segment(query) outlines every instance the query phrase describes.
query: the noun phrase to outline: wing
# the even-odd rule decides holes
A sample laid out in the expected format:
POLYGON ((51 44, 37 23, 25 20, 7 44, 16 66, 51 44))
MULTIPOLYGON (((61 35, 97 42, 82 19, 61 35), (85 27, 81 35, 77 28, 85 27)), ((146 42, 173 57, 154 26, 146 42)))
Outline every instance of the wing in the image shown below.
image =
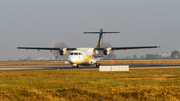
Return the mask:
MULTIPOLYGON (((40 50, 52 50, 50 51, 55 50, 60 50, 64 48, 50 48, 38 47, 17 47, 17 49, 27 49, 25 50, 30 49, 35 49, 39 51, 40 50)), ((65 48, 68 50, 77 50, 77 48, 65 48)))
MULTIPOLYGON (((155 48, 160 48, 160 46, 143 46, 139 47, 110 47, 98 48, 94 48, 94 50, 102 50, 106 49, 115 50, 120 50, 133 49, 146 49, 150 48, 148 49, 155 48)), ((17 49, 27 49, 25 50, 30 49, 34 49, 39 51, 40 50, 50 50, 50 51, 54 50, 58 50, 65 49, 63 48, 52 48, 38 47, 17 47, 17 49)), ((65 48, 67 50, 76 50, 79 48, 65 48)))
POLYGON ((140 47, 114 47, 100 48, 93 48, 96 50, 103 50, 109 48, 107 49, 114 50, 120 50, 133 49, 145 49, 150 48, 148 49, 155 48, 160 48, 160 46, 142 46, 140 47))

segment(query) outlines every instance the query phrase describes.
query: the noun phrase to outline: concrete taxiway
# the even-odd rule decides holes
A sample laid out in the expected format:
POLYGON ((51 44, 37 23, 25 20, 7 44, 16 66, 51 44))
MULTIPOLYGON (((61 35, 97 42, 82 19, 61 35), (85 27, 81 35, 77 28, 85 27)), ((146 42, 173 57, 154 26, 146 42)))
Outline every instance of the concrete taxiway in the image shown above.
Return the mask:
MULTIPOLYGON (((57 69, 62 70, 89 70, 98 69, 100 68, 96 68, 95 66, 79 66, 79 68, 72 68, 71 65, 20 65, 14 66, 0 65, 0 71, 7 71, 22 70, 59 70, 57 69)), ((143 65, 139 64, 141 65, 129 65, 129 68, 132 69, 149 69, 153 68, 151 69, 156 68, 180 68, 180 65, 143 65)))

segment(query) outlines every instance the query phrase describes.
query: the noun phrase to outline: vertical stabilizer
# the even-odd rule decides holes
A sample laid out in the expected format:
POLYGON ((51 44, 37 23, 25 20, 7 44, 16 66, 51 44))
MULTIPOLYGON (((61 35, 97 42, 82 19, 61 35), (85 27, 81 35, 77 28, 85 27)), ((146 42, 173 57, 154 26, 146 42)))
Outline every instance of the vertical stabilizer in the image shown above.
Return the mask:
POLYGON ((100 29, 99 35, 99 39, 96 47, 98 48, 102 48, 103 46, 103 32, 102 34, 103 30, 104 29, 100 29))
POLYGON ((103 32, 103 29, 100 29, 100 32, 84 32, 84 34, 91 34, 89 33, 94 34, 99 34, 99 39, 96 47, 98 48, 102 48, 103 46, 103 34, 108 33, 121 33, 119 32, 103 32))

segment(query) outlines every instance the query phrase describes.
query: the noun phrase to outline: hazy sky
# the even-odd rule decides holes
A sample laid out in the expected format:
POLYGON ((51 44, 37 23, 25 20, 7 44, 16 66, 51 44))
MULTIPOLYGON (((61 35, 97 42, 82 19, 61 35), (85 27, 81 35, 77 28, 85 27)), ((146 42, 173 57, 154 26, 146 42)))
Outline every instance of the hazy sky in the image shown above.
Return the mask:
POLYGON ((60 41, 64 41, 70 44, 71 47, 95 47, 97 43, 98 39, 98 35, 84 35, 83 32, 86 31, 99 31, 101 28, 105 31, 120 31, 120 34, 108 34, 104 35, 104 40, 112 42, 116 46, 138 46, 159 45, 162 47, 159 49, 145 49, 137 51, 138 50, 116 51, 118 57, 132 56, 133 54, 137 54, 138 56, 143 55, 147 53, 152 54, 158 53, 159 54, 169 53, 174 50, 180 50, 180 46, 179 42, 180 36, 180 5, 180 1, 178 0, 120 0, 53 0, 1 0, 0 3, 0 61, 5 60, 13 59, 17 60, 20 58, 25 58, 29 56, 35 59, 39 57, 45 57, 52 58, 50 51, 43 51, 37 52, 37 50, 19 50, 15 47, 21 46, 52 47, 55 42, 60 41))

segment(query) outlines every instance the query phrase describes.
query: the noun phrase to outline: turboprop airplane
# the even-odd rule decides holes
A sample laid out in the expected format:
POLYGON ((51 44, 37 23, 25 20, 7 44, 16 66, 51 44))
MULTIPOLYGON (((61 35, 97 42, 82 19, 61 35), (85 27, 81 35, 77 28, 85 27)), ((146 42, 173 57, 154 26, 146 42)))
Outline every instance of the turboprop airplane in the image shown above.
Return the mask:
POLYGON ((68 56, 68 61, 72 66, 74 68, 78 68, 80 64, 81 65, 96 65, 96 67, 98 67, 100 66, 100 62, 103 57, 103 55, 108 55, 115 50, 124 50, 124 51, 128 49, 145 49, 150 48, 148 49, 155 48, 160 48, 160 46, 149 46, 133 47, 103 47, 103 34, 114 33, 121 33, 119 32, 103 32, 103 29, 100 29, 100 32, 84 32, 84 34, 99 34, 99 39, 96 47, 92 48, 66 48, 62 47, 54 48, 35 47, 17 47, 17 49, 35 49, 39 51, 40 50, 50 50, 52 53, 52 49, 54 52, 54 50, 59 51, 59 54, 62 55, 66 55, 68 50, 70 52, 68 56))

